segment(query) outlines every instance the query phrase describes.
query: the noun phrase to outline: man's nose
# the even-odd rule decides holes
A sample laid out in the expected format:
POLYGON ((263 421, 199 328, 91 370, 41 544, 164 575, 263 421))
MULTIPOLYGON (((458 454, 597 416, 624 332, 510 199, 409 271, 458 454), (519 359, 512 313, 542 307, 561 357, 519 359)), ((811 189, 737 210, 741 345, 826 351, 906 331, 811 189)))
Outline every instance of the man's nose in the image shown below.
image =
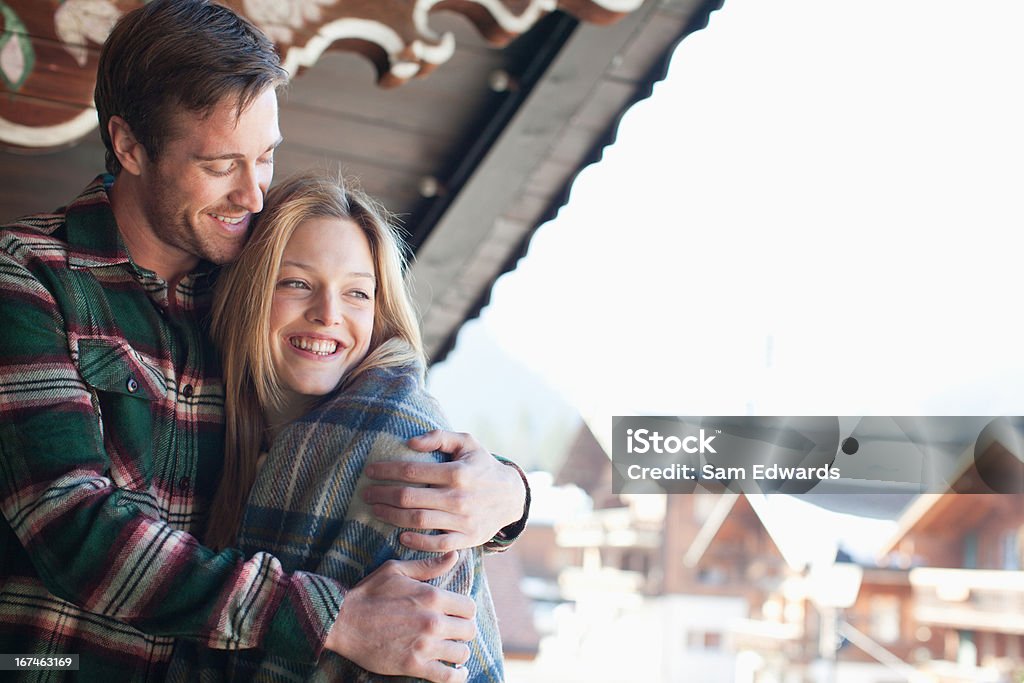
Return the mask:
POLYGON ((266 185, 259 171, 250 166, 246 168, 243 172, 238 174, 238 180, 236 185, 229 196, 229 200, 234 204, 243 208, 252 213, 258 213, 262 210, 266 185))

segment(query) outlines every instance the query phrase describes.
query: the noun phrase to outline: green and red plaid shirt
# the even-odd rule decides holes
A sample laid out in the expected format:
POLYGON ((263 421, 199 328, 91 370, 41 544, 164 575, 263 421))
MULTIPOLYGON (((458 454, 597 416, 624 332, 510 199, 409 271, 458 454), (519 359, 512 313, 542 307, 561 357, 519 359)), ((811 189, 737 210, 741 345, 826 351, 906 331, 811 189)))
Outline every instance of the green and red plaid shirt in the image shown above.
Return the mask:
MULTIPOLYGON (((339 583, 306 572, 284 573, 278 560, 264 552, 247 559, 234 550, 215 553, 196 542, 220 472, 223 443, 223 395, 217 356, 204 333, 213 269, 207 265, 184 279, 171 294, 158 276, 133 264, 119 236, 106 192, 114 178, 100 175, 72 204, 54 213, 28 217, 0 229, 0 547, 0 654, 79 654, 81 678, 106 682, 162 680, 174 637, 185 637, 218 649, 258 648, 297 661, 316 661, 344 593, 339 583)), ((25 673, 31 680, 54 680, 53 672, 25 673)))

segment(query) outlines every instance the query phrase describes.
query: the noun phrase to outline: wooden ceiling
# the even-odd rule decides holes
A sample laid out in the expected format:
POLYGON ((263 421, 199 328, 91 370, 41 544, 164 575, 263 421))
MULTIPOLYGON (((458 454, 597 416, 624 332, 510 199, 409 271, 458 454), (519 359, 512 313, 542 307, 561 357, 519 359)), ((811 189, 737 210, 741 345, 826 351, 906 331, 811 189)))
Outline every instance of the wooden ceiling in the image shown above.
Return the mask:
MULTIPOLYGON (((312 165, 343 169, 402 218, 416 255, 413 271, 428 351, 436 361, 450 350, 459 327, 486 304, 493 282, 523 255, 533 232, 565 203, 573 178, 613 140, 620 116, 663 77, 673 49, 684 36, 704 26, 723 0, 561 0, 513 0, 232 0, 225 2, 251 17, 275 39, 296 75, 281 101, 281 127, 286 141, 276 156, 277 178, 312 165)), ((67 0, 59 5, 31 0, 9 0, 1 4, 0 73, 8 97, 0 99, 0 218, 51 209, 68 201, 103 168, 103 152, 90 107, 96 53, 111 19, 141 3, 136 0, 67 0), (76 118, 92 118, 92 130, 39 140, 39 133, 28 128, 76 118)))

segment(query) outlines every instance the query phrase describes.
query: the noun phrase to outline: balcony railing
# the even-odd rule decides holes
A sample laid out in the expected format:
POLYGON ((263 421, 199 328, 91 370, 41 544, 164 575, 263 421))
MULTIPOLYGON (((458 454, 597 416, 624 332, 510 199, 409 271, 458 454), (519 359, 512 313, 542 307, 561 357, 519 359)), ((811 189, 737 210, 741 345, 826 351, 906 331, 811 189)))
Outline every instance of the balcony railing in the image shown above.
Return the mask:
POLYGON ((1024 571, 1014 571, 925 568, 912 569, 908 576, 915 596, 914 616, 923 624, 1014 634, 1024 634, 1024 571))

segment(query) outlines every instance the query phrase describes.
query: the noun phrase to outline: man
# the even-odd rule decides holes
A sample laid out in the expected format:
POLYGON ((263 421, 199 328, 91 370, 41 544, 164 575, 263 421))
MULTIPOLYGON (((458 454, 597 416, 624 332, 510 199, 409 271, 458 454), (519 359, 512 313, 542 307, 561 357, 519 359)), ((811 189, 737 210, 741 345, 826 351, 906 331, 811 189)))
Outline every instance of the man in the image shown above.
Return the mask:
MULTIPOLYGON (((272 176, 274 151, 280 143, 276 89, 288 80, 267 37, 229 10, 204 0, 157 0, 124 17, 108 38, 100 60, 96 97, 109 174, 98 178, 74 201, 52 214, 27 217, 0 231, 0 531, 0 654, 80 655, 80 676, 105 681, 162 679, 175 636, 221 649, 258 648, 299 661, 315 661, 325 647, 372 671, 444 681, 465 681, 465 671, 443 663, 465 661, 473 631, 471 600, 424 584, 452 567, 454 553, 430 561, 386 564, 349 591, 330 579, 305 573, 284 574, 276 559, 264 553, 245 558, 235 549, 216 553, 197 542, 220 471, 223 399, 217 355, 204 333, 214 267, 237 257, 272 176)), ((439 465, 377 465, 373 476, 433 487, 374 487, 367 496, 381 518, 401 526, 449 531, 436 535, 406 531, 402 541, 415 549, 439 551, 481 543, 506 524, 506 536, 521 531, 525 495, 516 470, 502 466, 468 437, 439 432, 411 444, 419 449, 452 451, 455 462, 439 465)))

